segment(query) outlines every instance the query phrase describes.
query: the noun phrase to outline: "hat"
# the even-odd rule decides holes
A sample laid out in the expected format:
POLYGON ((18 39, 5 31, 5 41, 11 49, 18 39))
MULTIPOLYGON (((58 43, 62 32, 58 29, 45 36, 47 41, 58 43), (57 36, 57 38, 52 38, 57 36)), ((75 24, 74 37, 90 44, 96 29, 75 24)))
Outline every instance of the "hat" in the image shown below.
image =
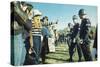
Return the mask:
POLYGON ((34 8, 33 13, 34 15, 32 16, 41 16, 42 14, 39 10, 35 9, 34 8))

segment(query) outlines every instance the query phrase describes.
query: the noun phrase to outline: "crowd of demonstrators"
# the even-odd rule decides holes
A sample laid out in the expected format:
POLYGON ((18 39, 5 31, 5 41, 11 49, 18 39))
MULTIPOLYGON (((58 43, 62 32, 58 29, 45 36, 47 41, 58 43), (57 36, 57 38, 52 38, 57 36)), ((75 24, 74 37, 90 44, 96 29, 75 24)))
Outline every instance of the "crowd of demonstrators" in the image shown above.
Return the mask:
POLYGON ((42 63, 46 63, 45 62, 46 57, 45 57, 48 52, 49 54, 48 38, 52 37, 53 34, 54 36, 54 31, 52 25, 53 24, 48 22, 48 17, 46 16, 42 18, 44 19, 41 19, 42 14, 39 10, 35 9, 34 8, 32 5, 26 2, 14 1, 15 2, 11 2, 11 64, 16 66, 23 65, 39 64, 41 63, 40 60, 41 58, 42 63), (52 27, 52 29, 50 30, 50 27, 52 27), (52 30, 52 32, 50 32, 50 31, 52 30))
MULTIPOLYGON (((31 41, 33 40, 32 37, 31 33, 32 29, 32 25, 33 11, 33 7, 32 5, 25 2, 15 1, 13 2, 11 2, 11 64, 17 66, 22 65, 26 64, 24 65, 29 64, 33 63, 31 62, 32 63, 28 62, 27 62, 29 58, 27 56, 30 52, 31 48, 33 48, 33 43, 35 43, 31 41)), ((34 46, 34 49, 37 50, 38 49, 35 49, 36 47, 34 46)), ((36 43, 40 43, 42 42, 38 42, 36 43)))
MULTIPOLYGON (((37 9, 34 9, 34 6, 26 2, 21 1, 13 1, 15 2, 11 2, 11 64, 16 66, 23 65, 27 65, 45 63, 46 55, 47 54, 53 49, 55 53, 55 46, 59 46, 57 45, 61 43, 59 43, 58 44, 59 40, 62 44, 62 42, 66 42, 65 41, 66 36, 63 34, 60 35, 60 32, 59 35, 57 29, 54 29, 54 24, 56 24, 59 22, 53 23, 48 21, 48 17, 46 16, 45 15, 42 19, 42 12, 37 9), (49 47, 54 46, 52 49, 49 47), (49 44, 52 42, 52 45, 49 44)), ((73 16, 73 20, 72 18, 74 24, 73 27, 72 27, 70 23, 68 24, 69 30, 68 28, 67 41, 66 39, 69 49, 69 57, 70 55, 69 61, 72 62, 73 60, 73 55, 75 51, 74 49, 77 49, 79 58, 78 61, 81 61, 82 54, 82 52, 85 59, 85 61, 90 61, 94 60, 94 53, 92 50, 92 54, 91 56, 90 43, 90 37, 89 33, 90 33, 91 24, 90 20, 86 17, 86 14, 84 9, 80 9, 78 14, 81 20, 81 24, 79 24, 77 20, 78 20, 76 15, 73 16)), ((96 33, 95 37, 94 44, 93 48, 96 48, 96 52, 97 50, 97 33, 96 33)), ((97 32, 97 30, 95 31, 97 32)), ((96 54, 97 56, 97 53, 96 54)))

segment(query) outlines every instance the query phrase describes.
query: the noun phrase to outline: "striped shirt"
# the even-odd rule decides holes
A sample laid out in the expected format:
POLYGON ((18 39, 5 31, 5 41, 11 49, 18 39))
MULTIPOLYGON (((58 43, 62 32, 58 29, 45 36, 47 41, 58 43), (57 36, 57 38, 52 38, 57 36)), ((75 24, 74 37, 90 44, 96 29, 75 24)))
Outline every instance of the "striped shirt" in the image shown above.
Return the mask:
POLYGON ((42 35, 41 32, 41 23, 32 23, 32 35, 35 36, 41 36, 42 35))

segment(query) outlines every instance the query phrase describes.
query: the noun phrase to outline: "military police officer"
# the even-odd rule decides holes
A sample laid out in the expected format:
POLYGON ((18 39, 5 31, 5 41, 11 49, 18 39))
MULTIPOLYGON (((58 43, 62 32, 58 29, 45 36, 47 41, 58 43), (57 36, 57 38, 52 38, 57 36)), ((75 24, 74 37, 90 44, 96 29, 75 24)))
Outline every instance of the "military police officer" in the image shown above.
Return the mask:
POLYGON ((78 14, 81 20, 80 31, 80 40, 82 51, 86 62, 87 61, 92 61, 91 53, 90 48, 90 43, 89 32, 91 27, 91 23, 89 19, 87 18, 86 17, 86 13, 84 9, 80 9, 78 14))
POLYGON ((67 35, 67 39, 66 39, 68 46, 69 47, 70 47, 71 41, 71 39, 72 27, 71 23, 68 23, 67 35))
POLYGON ((81 61, 82 54, 81 53, 81 48, 79 44, 79 23, 77 23, 78 21, 77 22, 78 18, 76 15, 73 15, 73 18, 72 18, 74 25, 72 29, 71 38, 71 44, 69 48, 69 51, 70 57, 69 61, 73 61, 73 58, 72 58, 74 51, 75 48, 77 48, 79 59, 78 61, 81 61))

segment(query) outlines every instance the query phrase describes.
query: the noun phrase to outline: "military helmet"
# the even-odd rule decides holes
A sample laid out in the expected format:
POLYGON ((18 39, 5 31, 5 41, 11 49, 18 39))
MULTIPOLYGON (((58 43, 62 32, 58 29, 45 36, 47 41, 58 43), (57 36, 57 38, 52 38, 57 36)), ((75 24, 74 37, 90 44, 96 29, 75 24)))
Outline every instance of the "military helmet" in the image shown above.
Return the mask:
POLYGON ((86 11, 84 9, 80 9, 78 15, 86 15, 86 11))
POLYGON ((75 15, 73 15, 72 19, 75 20, 73 19, 77 19, 79 18, 75 15))
POLYGON ((68 23, 69 28, 71 25, 71 23, 68 23))

